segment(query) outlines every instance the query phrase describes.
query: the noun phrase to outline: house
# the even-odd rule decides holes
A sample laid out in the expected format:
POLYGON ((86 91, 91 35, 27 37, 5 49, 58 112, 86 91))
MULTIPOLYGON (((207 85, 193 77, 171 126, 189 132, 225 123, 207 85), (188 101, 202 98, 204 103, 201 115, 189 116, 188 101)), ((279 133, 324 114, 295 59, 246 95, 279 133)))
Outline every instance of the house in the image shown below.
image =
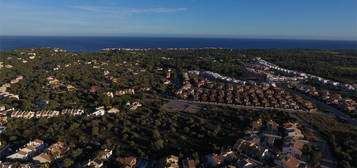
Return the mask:
POLYGON ((89 90, 90 93, 95 93, 102 88, 99 87, 97 86, 92 86, 89 90))
POLYGON ((125 166, 125 168, 135 168, 136 162, 137 164, 137 159, 134 157, 123 157, 125 158, 120 157, 116 159, 118 162, 125 166))
POLYGON ((196 164, 195 161, 188 158, 184 159, 182 161, 182 168, 196 168, 196 164))
POLYGON ((89 160, 87 163, 84 167, 97 168, 101 168, 104 164, 105 163, 101 160, 97 159, 93 160, 89 160))
POLYGON ((167 85, 171 84, 171 81, 169 80, 165 80, 163 84, 167 85))
POLYGON ((72 91, 76 89, 73 85, 66 85, 66 90, 68 91, 72 91))
POLYGON ((106 69, 103 73, 105 77, 106 76, 110 74, 111 73, 107 70, 106 69))
POLYGON ((284 123, 283 126, 288 137, 291 137, 295 139, 300 139, 304 138, 304 136, 301 131, 298 127, 297 123, 293 123, 289 122, 288 123, 284 123))
POLYGON ((101 107, 98 107, 94 110, 96 111, 92 113, 89 115, 95 117, 102 116, 105 114, 105 110, 104 106, 99 106, 101 107))
POLYGON ((21 163, 23 164, 19 164, 17 168, 33 168, 36 166, 31 163, 21 163))
POLYGON ((265 139, 265 144, 271 147, 274 146, 274 145, 276 138, 275 136, 266 136, 265 139))
POLYGON ((114 108, 110 108, 107 112, 110 114, 112 114, 120 112, 120 110, 119 109, 112 107, 114 108))
POLYGON ((112 155, 112 150, 105 149, 105 150, 99 152, 97 158, 103 160, 108 160, 112 155))
MULTIPOLYGON (((7 129, 6 128, 5 126, 0 126, 0 134, 7 129)), ((0 143, 0 145, 1 145, 1 144, 0 143)))
POLYGON ((165 165, 165 168, 179 168, 179 159, 178 157, 174 155, 169 155, 171 156, 166 157, 164 161, 165 165))
POLYGON ((281 155, 275 160, 274 159, 274 163, 284 168, 307 168, 306 163, 300 160, 299 160, 291 154, 289 153, 285 153, 281 155))
POLYGON ((5 109, 7 108, 3 105, 0 105, 0 112, 7 110, 5 109))
POLYGON ((98 152, 97 156, 93 160, 89 160, 85 165, 85 166, 90 167, 99 168, 103 166, 104 165, 104 161, 110 159, 110 158, 112 155, 112 150, 105 149, 105 150, 98 152))
POLYGON ((129 103, 131 102, 127 102, 127 104, 126 104, 129 110, 133 111, 142 106, 142 104, 141 103, 136 101, 137 102, 129 103))
POLYGON ((248 159, 244 159, 237 161, 235 165, 237 168, 255 168, 257 165, 252 161, 248 159))
POLYGON ((279 124, 271 120, 267 122, 267 129, 270 131, 275 133, 279 131, 278 130, 279 124))
POLYGON ((54 144, 53 144, 47 148, 44 152, 39 155, 34 157, 33 159, 35 162, 44 163, 50 163, 54 161, 56 159, 62 158, 65 155, 63 154, 69 150, 69 148, 62 142, 58 142, 54 144))
POLYGON ((262 122, 260 118, 259 120, 253 121, 252 120, 251 127, 252 125, 252 130, 255 131, 259 130, 262 126, 262 122))
POLYGON ((114 93, 112 92, 106 92, 106 96, 111 97, 109 98, 113 98, 114 97, 114 93))
POLYGON ((4 162, 0 161, 0 168, 15 168, 18 167, 14 164, 9 162, 4 162))
POLYGON ((142 158, 138 159, 138 160, 135 167, 138 168, 149 168, 153 167, 152 164, 153 166, 153 162, 150 160, 143 158, 142 158))
POLYGON ((234 162, 236 159, 237 161, 237 159, 239 155, 236 155, 238 154, 230 149, 227 150, 225 150, 221 151, 220 156, 222 161, 225 162, 234 162))
POLYGON ((35 162, 42 163, 50 163, 54 161, 55 159, 53 156, 47 153, 41 153, 41 154, 34 157, 33 159, 35 162))
POLYGON ((253 134, 253 136, 252 134, 248 141, 249 142, 252 144, 257 145, 259 145, 261 143, 260 138, 258 135, 253 134))
POLYGON ((301 157, 302 153, 303 146, 309 142, 302 140, 297 140, 290 138, 286 138, 284 141, 282 152, 286 153, 290 153, 299 158, 301 157))
POLYGON ((216 167, 222 163, 223 162, 222 158, 218 155, 216 154, 212 154, 214 155, 210 155, 206 156, 206 161, 207 159, 206 164, 210 167, 216 167))

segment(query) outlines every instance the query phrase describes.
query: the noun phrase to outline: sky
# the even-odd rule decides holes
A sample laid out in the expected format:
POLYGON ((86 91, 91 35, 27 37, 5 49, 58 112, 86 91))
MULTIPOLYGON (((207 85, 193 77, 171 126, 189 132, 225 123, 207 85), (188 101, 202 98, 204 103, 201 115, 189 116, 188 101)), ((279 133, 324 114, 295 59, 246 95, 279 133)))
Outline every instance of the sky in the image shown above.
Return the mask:
POLYGON ((353 40, 357 40, 357 0, 351 0, 59 0, 0 0, 0 35, 67 36, 144 36, 167 37, 214 37, 237 38, 281 38, 314 39, 353 40))

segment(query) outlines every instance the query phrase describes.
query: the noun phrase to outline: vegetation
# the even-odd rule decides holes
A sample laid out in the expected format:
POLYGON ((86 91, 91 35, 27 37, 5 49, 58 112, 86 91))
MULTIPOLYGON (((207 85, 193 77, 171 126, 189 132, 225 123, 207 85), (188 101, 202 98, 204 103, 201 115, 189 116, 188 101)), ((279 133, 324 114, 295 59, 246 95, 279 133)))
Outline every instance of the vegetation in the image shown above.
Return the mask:
POLYGON ((122 156, 148 156, 155 159, 172 154, 183 156, 201 155, 220 151, 221 147, 233 145, 237 139, 242 137, 249 126, 251 121, 260 118, 264 120, 268 120, 272 119, 281 122, 291 120, 285 113, 273 111, 269 112, 238 110, 229 108, 213 107, 207 107, 200 112, 194 114, 182 113, 178 112, 176 113, 160 111, 161 102, 152 102, 147 104, 142 108, 137 111, 123 112, 112 115, 108 115, 98 118, 81 117, 69 118, 29 119, 10 119, 7 125, 8 129, 3 133, 2 137, 6 142, 21 145, 32 139, 38 138, 50 143, 58 141, 63 141, 70 145, 71 150, 66 155, 63 161, 67 164, 76 163, 92 158, 99 149, 114 149, 113 153, 115 157, 122 156))
MULTIPOLYGON (((75 108, 79 107, 84 108, 90 108, 102 103, 102 98, 107 99, 102 94, 109 91, 115 91, 120 89, 129 88, 139 89, 146 87, 152 88, 151 95, 156 95, 164 93, 166 89, 173 89, 163 84, 165 72, 168 68, 174 69, 174 78, 183 71, 190 70, 209 70, 239 79, 244 78, 244 63, 249 62, 252 58, 261 57, 279 65, 288 68, 302 71, 344 82, 357 82, 357 72, 355 67, 357 67, 357 54, 355 50, 241 50, 219 49, 179 50, 158 50, 136 51, 98 52, 97 53, 79 52, 53 52, 53 49, 47 48, 40 49, 21 49, 10 51, 0 51, 0 59, 6 64, 14 66, 10 69, 4 68, 0 70, 0 81, 9 81, 19 75, 24 75, 24 80, 17 84, 15 84, 8 90, 12 93, 20 95, 20 101, 5 99, 1 99, 0 103, 10 105, 15 108, 30 109, 38 108, 33 104, 37 100, 50 100, 50 105, 43 108, 50 109, 75 108), (46 86, 48 76, 53 76, 62 82, 64 86, 71 85, 75 87, 75 90, 65 92, 63 88, 50 89, 46 86), (34 60, 29 60, 27 53, 34 52, 38 55, 34 60), (93 94, 87 92, 93 86, 100 88, 98 92, 93 94), (109 75, 103 75, 104 71, 110 71, 109 75), (22 60, 27 60, 27 63, 23 63, 22 60), (163 68, 163 71, 159 71, 158 68, 163 68), (59 70, 53 70, 59 66, 59 70)), ((119 105, 122 100, 113 99, 110 103, 119 105)))
POLYGON ((301 117, 319 131, 324 137, 329 142, 333 149, 332 149, 338 161, 338 167, 348 168, 351 167, 357 167, 357 128, 344 123, 337 118, 329 115, 321 114, 300 114, 301 117))

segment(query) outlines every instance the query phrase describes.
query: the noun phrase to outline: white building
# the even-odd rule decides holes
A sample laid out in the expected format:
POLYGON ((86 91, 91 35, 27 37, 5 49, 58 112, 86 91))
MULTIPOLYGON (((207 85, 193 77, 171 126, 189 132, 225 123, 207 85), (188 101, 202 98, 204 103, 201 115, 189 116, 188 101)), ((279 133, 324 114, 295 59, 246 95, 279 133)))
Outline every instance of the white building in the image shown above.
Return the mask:
POLYGON ((38 153, 43 150, 46 146, 46 144, 41 140, 37 139, 33 141, 31 141, 28 143, 22 148, 16 151, 17 152, 7 157, 7 159, 11 159, 26 160, 31 158, 38 153))

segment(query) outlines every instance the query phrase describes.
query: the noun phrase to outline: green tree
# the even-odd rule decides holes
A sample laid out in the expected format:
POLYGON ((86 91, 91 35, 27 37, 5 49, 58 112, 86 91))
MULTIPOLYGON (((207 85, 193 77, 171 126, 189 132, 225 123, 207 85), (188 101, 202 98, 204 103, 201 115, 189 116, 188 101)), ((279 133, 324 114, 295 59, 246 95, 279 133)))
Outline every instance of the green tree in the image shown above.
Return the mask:
POLYGON ((160 150, 164 148, 164 141, 161 139, 157 140, 154 142, 154 149, 156 150, 160 150))
POLYGON ((69 167, 73 165, 74 161, 72 159, 66 158, 65 160, 64 158, 63 165, 68 168, 69 167))

